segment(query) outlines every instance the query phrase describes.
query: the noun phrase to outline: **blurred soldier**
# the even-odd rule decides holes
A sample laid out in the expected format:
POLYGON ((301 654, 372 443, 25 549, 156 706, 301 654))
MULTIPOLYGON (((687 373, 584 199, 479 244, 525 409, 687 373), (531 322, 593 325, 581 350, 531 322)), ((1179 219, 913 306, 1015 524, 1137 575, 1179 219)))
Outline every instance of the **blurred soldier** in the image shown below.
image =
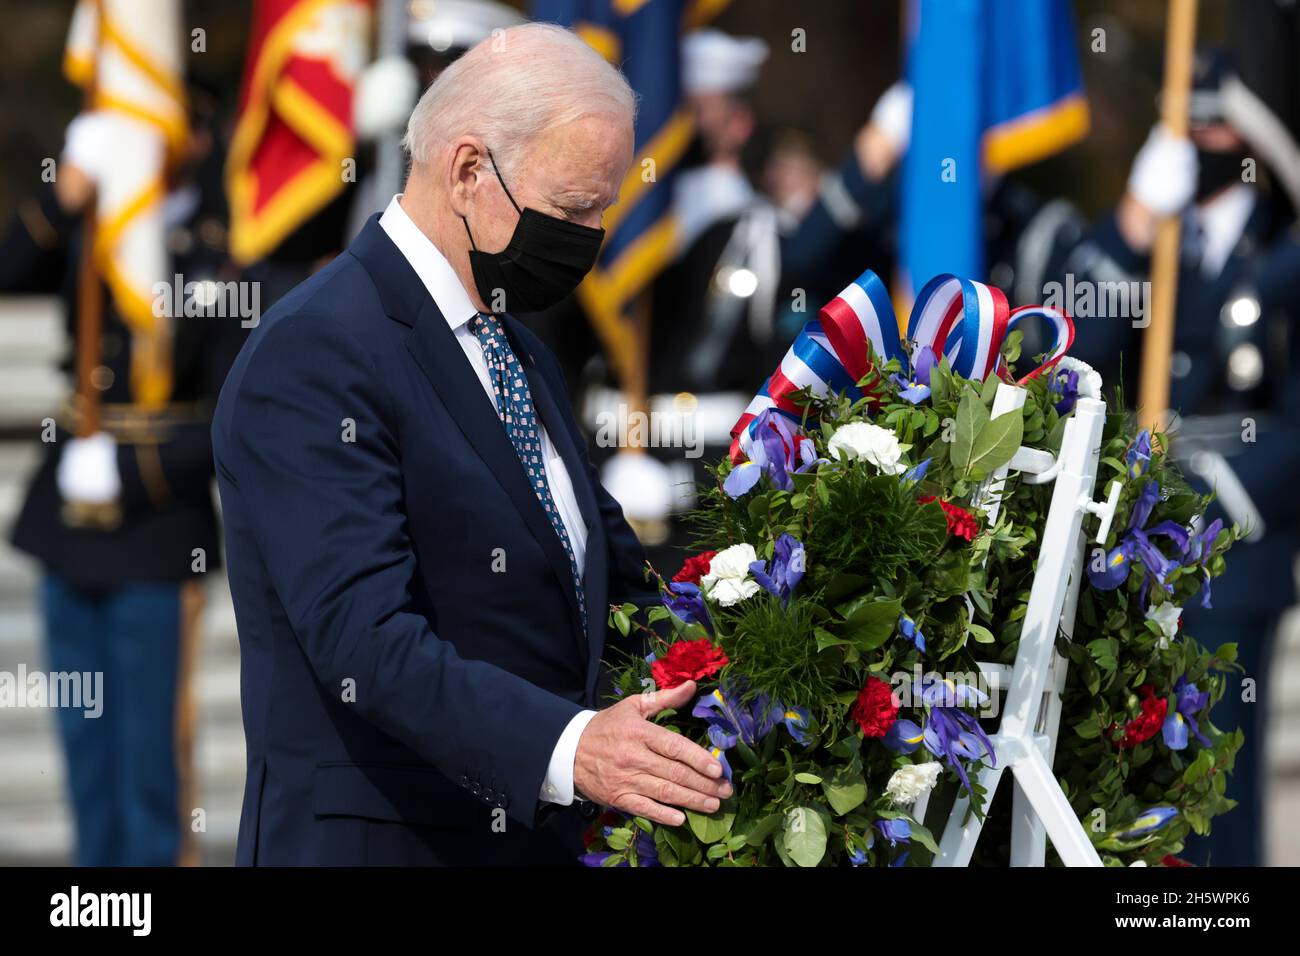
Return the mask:
POLYGON ((650 379, 652 393, 694 392, 701 405, 696 417, 705 415, 713 393, 737 392, 738 409, 728 406, 717 416, 723 435, 704 437, 711 447, 730 443, 726 433, 747 403, 739 394, 752 388, 772 351, 774 301, 781 272, 776 209, 752 187, 742 162, 757 126, 750 95, 768 51, 765 43, 755 38, 734 38, 712 29, 688 34, 683 43, 683 89, 695 122, 695 136, 684 158, 674 187, 674 212, 678 222, 680 250, 676 263, 662 274, 654 289, 650 379))
POLYGON ((1232 679, 1212 718, 1219 728, 1241 727, 1246 738, 1227 791, 1241 806, 1216 821, 1212 837, 1186 854, 1194 863, 1249 865, 1262 863, 1261 846, 1266 681, 1278 617, 1295 602, 1293 564, 1300 541, 1300 511, 1293 488, 1300 465, 1300 384, 1296 368, 1296 318, 1300 311, 1300 235, 1284 203, 1256 184, 1254 155, 1279 155, 1276 142, 1264 147, 1244 139, 1235 99, 1223 94, 1237 82, 1226 56, 1216 53, 1197 57, 1188 139, 1175 138, 1162 127, 1155 128, 1134 161, 1127 192, 1116 209, 1063 259, 1064 306, 1075 316, 1077 338, 1072 354, 1096 366, 1108 383, 1124 383, 1126 395, 1135 396, 1143 332, 1134 325, 1150 306, 1145 281, 1158 217, 1183 213, 1170 405, 1176 413, 1174 451, 1199 491, 1215 490, 1218 497, 1209 517, 1239 523, 1252 534, 1229 554, 1226 575, 1215 581, 1212 613, 1195 606, 1184 609, 1183 622, 1189 633, 1210 647, 1235 641, 1247 686, 1232 679), (1130 308, 1114 315, 1096 303, 1121 301, 1116 292, 1125 292, 1130 308))
MULTIPOLYGON (((643 466, 605 477, 606 485, 625 507, 650 501, 682 512, 693 506, 692 485, 708 478, 703 466, 724 456, 730 443, 730 430, 760 383, 771 372, 803 321, 870 263, 885 258, 884 228, 893 198, 892 170, 905 143, 910 114, 905 87, 884 97, 839 167, 822 173, 808 153, 783 177, 778 166, 768 167, 775 186, 787 185, 780 207, 754 189, 749 178, 757 121, 750 97, 768 52, 764 42, 705 30, 690 34, 684 42, 683 82, 697 128, 677 183, 674 207, 680 225, 681 253, 654 285, 650 362, 650 412, 694 438, 690 459, 684 460, 680 448, 661 450, 657 455, 671 470, 672 495, 659 494, 652 470, 643 466)), ((678 556, 650 550, 651 560, 673 567, 678 556)), ((685 545, 686 530, 674 524, 673 547, 685 545)))
MULTIPOLYGON (((687 34, 682 47, 682 89, 695 126, 693 139, 679 166, 673 194, 673 210, 677 223, 678 256, 652 285, 649 356, 649 415, 662 426, 648 456, 616 456, 601 477, 635 524, 659 570, 672 573, 681 561, 673 549, 686 545, 686 529, 675 523, 666 550, 653 548, 669 527, 663 523, 669 511, 683 512, 694 505, 694 484, 707 478, 703 465, 721 458, 730 442, 729 429, 744 409, 754 386, 775 359, 774 304, 781 273, 776 208, 754 189, 745 168, 757 122, 750 95, 768 52, 765 42, 755 38, 734 38, 712 29, 687 34)), ((620 392, 598 389, 589 397, 588 412, 614 414, 623 399, 620 392)))
MULTIPOLYGON (((475 45, 498 31, 525 21, 518 11, 494 0, 414 0, 406 7, 405 48, 400 54, 381 54, 358 75, 353 98, 353 118, 355 134, 360 142, 377 144, 386 134, 401 133, 421 92, 450 64, 475 45)), ((372 213, 382 210, 400 188, 400 182, 385 191, 372 175, 361 179, 354 194, 348 228, 348 238, 355 236, 372 213)), ((380 16, 386 15, 381 3, 380 16)))
MULTIPOLYGON (((213 98, 201 89, 190 89, 195 119, 185 169, 165 198, 164 213, 174 270, 187 285, 158 299, 170 314, 181 295, 172 333, 173 397, 163 408, 145 410, 134 402, 130 386, 134 337, 109 295, 105 295, 101 362, 92 379, 102 398, 101 431, 78 439, 79 414, 73 402, 64 406, 12 533, 13 543, 44 566, 41 594, 50 671, 102 674, 105 706, 96 720, 68 707, 57 710, 76 825, 79 865, 170 865, 196 861, 196 848, 187 836, 194 793, 191 753, 195 715, 190 678, 197 649, 197 618, 202 602, 200 578, 220 562, 212 492, 213 465, 208 431, 211 406, 244 336, 240 316, 211 316, 222 304, 226 230, 213 98), (99 527, 69 522, 89 505, 107 518, 99 527)), ((78 266, 82 252, 81 213, 90 199, 103 152, 111 147, 112 131, 100 114, 90 113, 70 124, 56 187, 25 204, 0 241, 0 292, 62 292, 73 338, 78 266)))

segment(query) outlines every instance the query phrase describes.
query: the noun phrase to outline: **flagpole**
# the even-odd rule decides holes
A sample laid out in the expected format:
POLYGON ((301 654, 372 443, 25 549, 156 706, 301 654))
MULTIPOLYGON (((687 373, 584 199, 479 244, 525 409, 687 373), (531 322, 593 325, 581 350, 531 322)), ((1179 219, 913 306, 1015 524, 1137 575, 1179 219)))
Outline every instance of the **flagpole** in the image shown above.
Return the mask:
MULTIPOLYGON (((101 420, 101 395, 93 383, 94 373, 102 361, 103 291, 95 262, 95 242, 97 227, 97 208, 98 186, 94 183, 82 215, 82 244, 78 275, 75 353, 77 424, 78 437, 87 437, 99 431, 101 420)), ((90 46, 92 62, 84 93, 83 111, 88 112, 94 108, 99 66, 99 38, 102 34, 103 4, 98 0, 92 0, 94 11, 94 32, 90 46)))
MULTIPOLYGON (((1151 278, 1152 283, 1151 316, 1144 335, 1139 397, 1139 416, 1146 427, 1158 429, 1166 426, 1170 387, 1169 371, 1173 345, 1181 220, 1177 214, 1159 221, 1153 248, 1151 278)), ((1175 136, 1187 136, 1189 103, 1196 30, 1196 0, 1170 0, 1168 11, 1164 81, 1161 102, 1161 120, 1175 136)))
MULTIPOLYGON (((375 178, 378 209, 383 209, 392 197, 402 189, 405 170, 405 163, 401 148, 401 131, 389 130, 380 135, 376 144, 376 171, 375 178)), ((407 0, 381 0, 379 11, 377 54, 379 58, 403 55, 406 43, 407 23, 407 0)))

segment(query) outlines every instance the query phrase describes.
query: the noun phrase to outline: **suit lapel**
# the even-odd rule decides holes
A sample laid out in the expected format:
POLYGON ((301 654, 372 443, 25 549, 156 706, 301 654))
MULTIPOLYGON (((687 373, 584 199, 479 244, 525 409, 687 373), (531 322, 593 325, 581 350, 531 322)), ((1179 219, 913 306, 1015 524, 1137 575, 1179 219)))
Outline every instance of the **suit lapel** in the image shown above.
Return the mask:
MULTIPOLYGON (((551 440, 567 469, 577 502, 588 532, 583 582, 588 624, 588 647, 589 683, 593 685, 603 648, 603 638, 605 630, 608 574, 603 524, 584 458, 573 440, 564 411, 543 374, 520 344, 517 336, 510 335, 511 343, 525 371, 534 405, 551 440)), ((513 319, 508 319, 506 327, 509 334, 513 319)))
MULTIPOLYGON (((580 631, 576 592, 568 558, 528 479, 493 404, 470 365, 453 332, 412 268, 386 235, 374 215, 350 249, 372 274, 389 316, 413 328, 406 340, 408 349, 466 439, 511 500, 524 523, 545 554, 567 599, 575 632, 580 631)), ((580 649, 585 655, 589 642, 583 641, 580 649)))

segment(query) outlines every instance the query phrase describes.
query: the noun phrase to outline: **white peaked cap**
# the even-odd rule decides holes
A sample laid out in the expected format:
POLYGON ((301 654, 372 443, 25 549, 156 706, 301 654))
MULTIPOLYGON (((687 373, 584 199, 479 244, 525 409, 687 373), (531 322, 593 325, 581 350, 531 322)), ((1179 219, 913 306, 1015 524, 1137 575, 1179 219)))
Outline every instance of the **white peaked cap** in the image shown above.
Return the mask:
POLYGON ((455 49, 468 49, 492 35, 493 30, 507 28, 526 21, 519 12, 504 4, 490 0, 412 0, 409 4, 408 42, 417 46, 426 45, 439 52, 455 49))
POLYGON ((769 47, 764 41, 755 37, 733 37, 716 30, 709 29, 691 32, 683 39, 683 82, 686 93, 732 93, 748 89, 756 83, 761 66, 768 57, 769 47))

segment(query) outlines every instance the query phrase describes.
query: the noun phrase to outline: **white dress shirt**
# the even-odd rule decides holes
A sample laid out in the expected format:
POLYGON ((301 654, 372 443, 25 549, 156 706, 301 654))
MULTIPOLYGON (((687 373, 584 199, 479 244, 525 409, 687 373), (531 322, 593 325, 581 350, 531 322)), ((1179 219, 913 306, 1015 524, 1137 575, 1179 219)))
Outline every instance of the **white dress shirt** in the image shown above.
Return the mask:
MULTIPOLYGON (((380 225, 417 274, 452 330, 470 365, 475 372, 489 401, 495 402, 491 380, 480 342, 470 329, 470 322, 478 313, 448 260, 419 229, 400 206, 400 194, 392 199, 380 220, 380 225)), ((588 530, 580 512, 567 469, 539 418, 545 473, 558 513, 569 538, 579 575, 583 574, 588 530)), ((572 804, 574 797, 574 763, 579 737, 596 711, 585 710, 574 717, 562 733, 554 749, 539 796, 543 801, 564 805, 572 804)))

